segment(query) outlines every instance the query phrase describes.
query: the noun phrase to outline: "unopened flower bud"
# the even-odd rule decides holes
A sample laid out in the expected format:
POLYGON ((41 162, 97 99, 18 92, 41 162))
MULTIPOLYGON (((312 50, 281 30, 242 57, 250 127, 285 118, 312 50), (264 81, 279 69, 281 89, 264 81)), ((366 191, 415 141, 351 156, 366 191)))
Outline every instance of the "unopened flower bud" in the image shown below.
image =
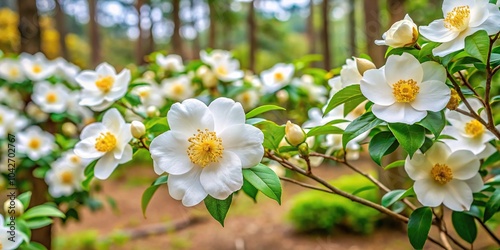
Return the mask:
POLYGON ((4 212, 5 214, 10 216, 17 217, 21 216, 24 212, 24 207, 20 200, 18 199, 8 199, 4 204, 4 212))
POLYGON ((42 122, 47 120, 48 118, 48 114, 44 112, 35 104, 31 102, 26 106, 26 112, 28 115, 30 117, 36 121, 38 122, 42 122))
POLYGON ((70 122, 65 122, 62 126, 62 133, 66 136, 71 137, 76 135, 78 131, 76 125, 70 122))
POLYGON ((359 73, 362 75, 368 70, 372 69, 376 69, 376 67, 374 63, 366 59, 362 58, 355 58, 356 65, 359 73))
POLYGON ((83 122, 84 126, 88 125, 95 122, 96 121, 95 118, 91 117, 86 117, 88 118, 85 118, 83 122))
POLYGON ((459 95, 456 90, 452 88, 451 91, 450 99, 446 107, 451 110, 455 110, 458 106, 460 101, 461 100, 459 95))
POLYGON ((145 73, 144 71, 143 78, 144 78, 148 80, 153 80, 155 77, 155 73, 152 71, 146 71, 145 73))
POLYGON ((149 106, 146 111, 147 116, 150 117, 156 117, 160 115, 160 112, 156 106, 149 106))
POLYGON ((289 121, 286 123, 285 132, 285 137, 289 144, 293 146, 297 146, 305 141, 307 137, 305 133, 301 127, 289 121))
POLYGON ((203 65, 199 67, 196 71, 196 76, 197 76, 201 78, 206 74, 210 72, 210 69, 205 65, 203 65))
POLYGON ((145 135, 146 131, 145 125, 142 122, 138 121, 132 121, 131 124, 131 132, 134 138, 140 139, 141 137, 145 135))
POLYGON ((374 44, 381 45, 386 45, 395 48, 411 46, 417 41, 419 35, 417 26, 409 16, 408 13, 403 20, 398 21, 392 25, 390 29, 382 35, 382 40, 376 40, 374 44))
POLYGON ((286 103, 288 101, 289 97, 289 95, 287 91, 285 90, 281 90, 277 92, 276 95, 277 98, 280 103, 286 103))

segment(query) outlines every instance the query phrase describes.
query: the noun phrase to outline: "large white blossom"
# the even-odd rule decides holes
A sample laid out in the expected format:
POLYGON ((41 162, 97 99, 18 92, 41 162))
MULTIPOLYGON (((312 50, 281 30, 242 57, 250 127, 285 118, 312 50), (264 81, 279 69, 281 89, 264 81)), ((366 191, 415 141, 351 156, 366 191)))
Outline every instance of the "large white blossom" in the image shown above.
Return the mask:
POLYGON ((181 76, 171 78, 167 78, 162 81, 161 86, 163 94, 168 98, 177 101, 181 101, 193 97, 195 92, 194 88, 191 83, 191 79, 185 75, 179 75, 181 76))
POLYGON ((111 106, 113 102, 119 99, 125 95, 131 78, 130 70, 124 68, 118 75, 112 66, 107 63, 103 63, 96 67, 96 71, 86 70, 76 76, 77 83, 83 88, 80 103, 80 105, 88 106, 95 111, 102 111, 111 106))
POLYGON ((445 143, 437 142, 423 154, 420 152, 415 153, 412 158, 407 157, 405 163, 405 169, 411 179, 415 181, 414 186, 414 190, 418 200, 424 206, 436 207, 442 204, 453 210, 458 211, 469 210, 473 200, 473 192, 477 192, 481 190, 483 186, 483 182, 479 172, 480 164, 479 159, 470 151, 462 150, 452 151, 445 143))
POLYGON ((486 0, 444 0, 442 7, 444 19, 439 19, 432 22, 427 26, 420 26, 420 32, 423 36, 431 41, 443 43, 441 45, 433 49, 433 54, 442 57, 459 50, 465 48, 465 38, 480 30, 485 30, 490 36, 500 31, 500 12, 498 7, 486 0))
POLYGON ((209 53, 208 54, 205 50, 200 51, 200 60, 204 63, 212 67, 215 65, 225 61, 229 61, 232 57, 232 56, 231 52, 225 50, 215 49, 217 50, 213 50, 209 53))
POLYGON ((33 81, 39 81, 44 80, 52 76, 56 72, 57 66, 46 58, 45 55, 39 52, 34 55, 24 53, 20 55, 20 63, 25 75, 27 76, 27 78, 33 81))
POLYGON ((55 146, 55 139, 53 135, 43 130, 37 126, 30 126, 25 130, 18 133, 16 137, 17 143, 17 148, 19 152, 27 155, 31 160, 35 161, 51 153, 55 146))
POLYGON ((421 120, 427 115, 427 111, 432 111, 436 112, 444 109, 450 98, 450 90, 445 83, 446 79, 445 69, 436 62, 425 62, 421 64, 415 57, 408 53, 404 53, 401 55, 392 55, 388 58, 385 66, 379 69, 374 69, 366 71, 363 76, 360 87, 363 94, 369 100, 373 102, 372 111, 375 116, 385 121, 392 123, 399 122, 401 123, 412 124, 421 120))
POLYGON ((67 87, 60 83, 56 84, 52 84, 46 81, 42 81, 35 84, 33 90, 32 96, 32 100, 40 107, 42 111, 49 113, 61 113, 67 110, 67 106, 68 100, 70 96, 70 91, 67 87))
POLYGON ((97 179, 107 179, 118 165, 127 162, 132 159, 132 148, 129 144, 129 142, 132 138, 132 136, 129 123, 125 123, 123 118, 116 108, 114 108, 109 110, 105 113, 101 122, 92 123, 84 128, 80 135, 80 142, 77 143, 74 150, 75 154, 85 159, 99 159, 95 166, 94 174, 97 179))
POLYGON ((182 201, 185 206, 193 206, 199 203, 209 195, 217 199, 225 199, 234 192, 240 189, 243 183, 242 168, 251 168, 261 161, 264 151, 262 144, 264 136, 260 130, 250 125, 245 124, 245 115, 241 105, 227 98, 218 98, 208 106, 196 99, 190 99, 174 104, 168 113, 167 117, 171 130, 160 135, 153 140, 150 146, 150 151, 154 162, 155 170, 158 174, 164 171, 170 174, 168 184, 170 195, 174 198, 182 201))
POLYGON ((244 74, 244 72, 240 69, 240 65, 238 60, 233 59, 230 59, 226 60, 221 60, 216 62, 212 64, 212 70, 215 76, 218 79, 225 82, 231 82, 243 78, 244 74))
POLYGON ((78 156, 72 152, 68 151, 63 154, 63 156, 51 164, 51 169, 46 173, 45 180, 49 187, 49 193, 54 197, 67 196, 73 194, 74 192, 82 190, 82 183, 85 178, 84 173, 84 168, 88 165, 89 161, 88 159, 83 159, 78 156))

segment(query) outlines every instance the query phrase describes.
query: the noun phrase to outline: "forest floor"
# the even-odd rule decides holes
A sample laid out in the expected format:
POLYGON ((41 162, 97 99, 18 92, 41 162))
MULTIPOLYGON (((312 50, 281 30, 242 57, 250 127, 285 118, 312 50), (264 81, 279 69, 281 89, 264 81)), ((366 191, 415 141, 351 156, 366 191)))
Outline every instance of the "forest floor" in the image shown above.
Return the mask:
MULTIPOLYGON (((213 250, 233 249, 237 250, 270 249, 317 250, 328 249, 355 250, 386 249, 403 250, 412 248, 407 238, 404 225, 383 226, 370 235, 358 235, 338 229, 329 234, 309 234, 296 232, 286 217, 292 196, 306 189, 291 183, 283 183, 282 206, 259 193, 257 205, 245 195, 234 196, 232 206, 226 218, 224 227, 210 217, 203 204, 188 209, 178 201, 171 198, 166 187, 161 187, 151 200, 144 219, 141 209, 141 196, 144 191, 156 177, 151 166, 124 167, 116 173, 112 179, 100 182, 101 190, 97 196, 104 200, 111 196, 116 202, 117 211, 106 203, 102 210, 92 212, 88 209, 82 209, 79 222, 71 221, 64 225, 58 223, 55 228, 56 243, 57 249, 73 250, 80 249, 96 249, 96 240, 102 243, 97 249, 135 250, 178 249, 213 250), (120 237, 124 232, 133 232, 134 238, 120 237), (176 229, 169 228, 164 233, 165 225, 177 225, 176 229), (160 233, 145 233, 154 231, 160 227, 160 233)), ((314 169, 315 173, 328 181, 353 172, 341 166, 324 166, 314 169)), ((481 228, 474 249, 496 249, 489 247, 494 243, 481 228)), ((377 167, 365 156, 356 164, 366 170, 377 167)), ((424 249, 440 249, 431 242, 427 242, 424 249)), ((451 222, 447 224, 451 227, 451 222)))

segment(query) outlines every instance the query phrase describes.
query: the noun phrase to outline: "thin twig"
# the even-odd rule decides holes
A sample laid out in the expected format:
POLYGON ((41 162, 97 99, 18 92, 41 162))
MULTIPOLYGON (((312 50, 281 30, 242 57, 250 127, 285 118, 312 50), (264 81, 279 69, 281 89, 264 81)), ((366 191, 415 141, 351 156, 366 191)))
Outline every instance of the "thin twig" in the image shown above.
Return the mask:
POLYGON ((142 146, 149 151, 150 149, 148 145, 147 145, 145 140, 147 139, 144 137, 139 140, 142 146))
POLYGON ((499 246, 500 244, 500 240, 494 233, 482 220, 476 217, 475 218, 486 231, 499 246))
POLYGON ((305 187, 307 188, 316 190, 329 193, 333 193, 332 191, 325 189, 320 188, 312 185, 310 185, 306 183, 300 182, 296 180, 290 178, 284 177, 279 177, 281 180, 296 184, 300 186, 305 187))

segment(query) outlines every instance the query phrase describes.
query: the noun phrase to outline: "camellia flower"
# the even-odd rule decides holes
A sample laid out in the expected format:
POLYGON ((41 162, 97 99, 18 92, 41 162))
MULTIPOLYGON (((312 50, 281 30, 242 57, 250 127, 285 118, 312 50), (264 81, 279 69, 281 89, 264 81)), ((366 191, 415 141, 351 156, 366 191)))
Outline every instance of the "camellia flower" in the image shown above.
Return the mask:
POLYGON ((7 86, 2 86, 4 87, 0 87, 0 103, 8 106, 13 109, 22 110, 25 105, 25 103, 23 100, 23 98, 20 93, 16 90, 11 89, 7 86))
POLYGON ((126 123, 117 109, 114 108, 107 111, 104 115, 102 121, 88 125, 83 129, 80 135, 81 141, 76 144, 74 150, 75 154, 85 159, 94 159, 101 158, 96 162, 94 173, 96 178, 101 179, 107 179, 118 165, 127 162, 132 159, 132 147, 128 144, 132 137, 130 128, 130 124, 126 123))
POLYGON ((42 111, 49 113, 61 113, 66 111, 69 97, 70 91, 67 87, 62 84, 52 84, 46 81, 42 81, 35 84, 33 89, 32 100, 40 107, 42 111))
POLYGON ((47 59, 44 54, 40 53, 34 55, 30 55, 25 53, 21 54, 20 59, 20 63, 25 75, 32 81, 39 81, 44 80, 53 75, 57 69, 55 64, 47 59))
POLYGON ((473 192, 477 192, 481 190, 483 186, 483 182, 479 173, 480 164, 479 160, 472 152, 464 150, 452 151, 445 143, 437 142, 423 154, 419 152, 415 153, 412 158, 407 157, 405 163, 405 169, 411 179, 415 180, 414 189, 417 198, 422 205, 426 206, 435 207, 443 204, 453 210, 458 211, 469 210, 473 200, 473 192))
POLYGON ((261 76, 264 87, 267 93, 272 93, 280 89, 290 83, 291 80, 295 71, 294 65, 290 64, 278 63, 271 68, 267 70, 262 71, 261 76))
POLYGON ((55 60, 54 60, 57 67, 56 74, 63 79, 72 85, 76 85, 75 78, 80 71, 80 68, 77 66, 60 57, 55 60))
POLYGON ((418 27, 413 21, 408 14, 407 14, 403 20, 398 21, 393 24, 389 30, 382 35, 382 40, 376 40, 374 44, 381 45, 385 45, 396 48, 402 47, 411 46, 417 41, 418 37, 418 27))
POLYGON ((47 132, 43 131, 40 127, 36 126, 30 126, 24 132, 19 132, 16 138, 18 141, 18 145, 17 149, 22 153, 26 154, 31 160, 35 161, 49 154, 53 149, 55 140, 53 135, 47 132))
POLYGON ((372 111, 375 116, 387 122, 394 123, 399 122, 401 123, 412 124, 421 120, 427 115, 427 111, 432 111, 436 112, 445 108, 450 98, 450 90, 445 83, 446 79, 445 69, 436 62, 425 62, 421 64, 416 58, 406 52, 401 55, 392 55, 388 58, 385 66, 379 69, 374 69, 366 71, 361 81, 361 91, 365 97, 374 103, 372 107, 372 111))
MULTIPOLYGON (((447 126, 443 129, 442 133, 450 136, 456 139, 443 139, 444 142, 454 150, 468 150, 479 156, 481 159, 489 156, 481 154, 492 154, 494 147, 487 142, 492 141, 495 137, 486 127, 477 120, 468 116, 466 116, 455 111, 446 111, 446 117, 452 126, 447 126)), ((473 109, 477 112, 479 109, 484 108, 480 101, 475 98, 468 98, 467 101, 473 109)), ((461 103, 458 108, 464 110, 468 110, 464 103, 461 103)), ((481 112, 481 117, 485 120, 487 120, 487 116, 486 112, 481 112)))
POLYGON ((150 85, 143 85, 133 88, 131 92, 139 96, 141 101, 141 104, 145 106, 152 106, 150 105, 161 107, 165 104, 165 100, 162 94, 162 92, 159 85, 155 82, 150 80, 144 80, 150 83, 148 84, 150 85))
POLYGON ((435 20, 428 25, 420 27, 420 33, 430 41, 443 43, 441 45, 433 49, 433 55, 442 57, 459 50, 465 48, 465 38, 480 30, 485 30, 490 36, 500 31, 500 12, 498 7, 486 0, 444 0, 442 7, 444 19, 435 20))
POLYGON ((209 53, 208 54, 205 50, 200 51, 200 60, 204 63, 212 67, 217 64, 221 62, 228 61, 232 58, 232 56, 231 52, 225 50, 215 49, 217 50, 213 50, 209 53))
POLYGON ((179 55, 173 54, 165 56, 159 53, 156 57, 156 63, 163 69, 176 72, 179 72, 184 70, 183 60, 182 59, 179 55))
POLYGON ((189 99, 173 105, 168 113, 167 117, 171 130, 160 135, 153 140, 150 146, 150 150, 156 171, 161 170, 169 173, 168 185, 170 194, 174 199, 181 200, 184 206, 193 206, 199 203, 209 195, 217 199, 225 199, 234 192, 240 189, 243 183, 242 168, 251 168, 261 161, 264 152, 263 145, 263 133, 258 129, 245 123, 245 115, 241 105, 228 98, 217 98, 208 107, 200 101, 195 99, 189 99))
POLYGON ((176 101, 181 101, 190 98, 194 96, 194 89, 192 85, 191 86, 191 81, 189 77, 185 75, 181 75, 177 77, 164 79, 161 84, 163 93, 166 97, 176 101))
POLYGON ((240 65, 238 61, 234 59, 227 59, 229 60, 224 60, 216 62, 212 64, 212 70, 214 74, 217 78, 218 79, 225 82, 230 82, 243 78, 244 74, 244 72, 240 69, 240 65))
POLYGON ((2 139, 7 138, 8 134, 13 134, 27 126, 28 122, 27 119, 26 119, 18 114, 17 111, 10 109, 2 105, 0 105, 0 139, 2 139))
POLYGON ((0 78, 12 83, 18 83, 22 82, 27 78, 24 74, 18 61, 14 59, 7 58, 0 60, 0 78))
POLYGON ((85 161, 87 164, 84 164, 82 160, 79 156, 73 154, 70 156, 66 155, 57 160, 51 164, 51 169, 46 173, 45 180, 49 187, 49 192, 52 197, 56 197, 67 196, 73 194, 74 192, 82 190, 81 184, 85 178, 84 173, 84 169, 89 161, 85 161))
POLYGON ((101 63, 96 69, 96 71, 92 71, 86 70, 77 75, 75 80, 83 88, 80 101, 80 105, 88 106, 95 111, 102 111, 110 106, 115 101, 124 96, 131 78, 130 70, 126 69, 122 70, 118 75, 114 68, 110 65, 106 63, 101 63))
POLYGON ((4 217, 0 213, 0 229, 2 233, 0 235, 0 246, 2 250, 16 250, 23 241, 24 235, 15 229, 13 230, 16 236, 12 241, 8 238, 13 237, 7 232, 11 231, 10 227, 8 226, 4 226, 5 224, 4 217))
POLYGON ((260 95, 257 90, 253 89, 248 89, 237 95, 235 98, 236 101, 240 102, 245 110, 249 110, 256 107, 258 104, 260 100, 260 95))

